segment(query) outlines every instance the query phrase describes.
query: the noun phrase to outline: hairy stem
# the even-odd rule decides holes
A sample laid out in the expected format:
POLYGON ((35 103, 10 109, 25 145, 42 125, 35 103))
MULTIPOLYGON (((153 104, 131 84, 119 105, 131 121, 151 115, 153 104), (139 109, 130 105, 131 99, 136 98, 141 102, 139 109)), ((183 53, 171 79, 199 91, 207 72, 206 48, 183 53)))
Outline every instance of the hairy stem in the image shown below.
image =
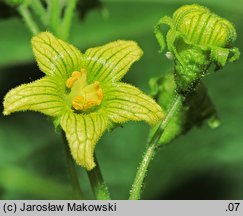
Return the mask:
POLYGON ((45 26, 49 25, 48 24, 47 14, 45 8, 44 9, 43 5, 40 0, 35 0, 30 2, 30 7, 40 19, 43 25, 45 26))
POLYGON ((96 156, 95 159, 96 167, 90 171, 87 171, 91 185, 92 189, 96 199, 99 200, 109 200, 111 199, 110 196, 108 189, 108 188, 105 183, 103 179, 99 165, 96 156))
POLYGON ((29 29, 33 35, 35 35, 39 33, 39 29, 37 25, 34 21, 28 8, 26 5, 20 5, 18 8, 19 15, 20 14, 23 18, 23 19, 26 24, 26 25, 29 29))
POLYGON ((65 9, 64 14, 63 20, 62 21, 61 34, 63 39, 67 39, 69 35, 71 24, 71 23, 73 16, 75 8, 76 8, 77 0, 69 0, 68 4, 65 9))
POLYGON ((52 31, 56 33, 57 33, 59 28, 60 28, 60 19, 61 9, 61 5, 59 0, 49 0, 51 1, 47 1, 48 8, 49 24, 51 28, 52 31))
POLYGON ((179 94, 177 94, 170 109, 165 118, 160 124, 158 128, 155 132, 151 139, 149 141, 141 162, 139 166, 132 186, 129 199, 132 200, 136 200, 140 199, 141 193, 141 192, 148 168, 152 160, 157 148, 158 143, 163 133, 171 118, 173 117, 177 110, 182 98, 179 94))
POLYGON ((81 189, 80 186, 76 169, 75 170, 75 165, 72 157, 70 151, 68 144, 65 137, 65 133, 63 132, 62 131, 62 135, 65 142, 64 143, 65 152, 67 165, 68 170, 70 177, 72 187, 78 199, 84 199, 84 197, 81 189))

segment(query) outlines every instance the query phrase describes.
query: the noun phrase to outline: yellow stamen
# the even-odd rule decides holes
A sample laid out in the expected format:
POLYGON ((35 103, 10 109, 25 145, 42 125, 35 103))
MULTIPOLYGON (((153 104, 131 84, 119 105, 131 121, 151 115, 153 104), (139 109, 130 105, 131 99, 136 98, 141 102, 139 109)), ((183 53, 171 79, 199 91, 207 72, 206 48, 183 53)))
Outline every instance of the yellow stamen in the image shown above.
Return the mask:
POLYGON ((95 81, 94 85, 98 90, 100 88, 99 81, 95 81))
POLYGON ((86 110, 94 106, 98 105, 97 102, 98 101, 87 101, 84 106, 84 110, 86 110))
POLYGON ((81 74, 86 74, 86 71, 83 67, 80 71, 81 74))
POLYGON ((84 98, 81 96, 77 96, 73 99, 72 103, 73 107, 77 110, 83 109, 84 105, 84 98))
POLYGON ((101 88, 100 87, 97 91, 97 95, 100 100, 104 99, 103 98, 103 92, 101 88))
POLYGON ((73 85, 79 78, 80 77, 82 76, 82 73, 77 71, 75 71, 71 74, 73 75, 66 81, 66 86, 69 88, 71 88, 73 85))
POLYGON ((87 79, 87 74, 86 70, 83 68, 79 71, 81 72, 75 71, 73 72, 71 76, 66 82, 66 86, 71 89, 69 96, 71 100, 73 108, 77 110, 80 110, 85 111, 91 108, 92 107, 100 105, 102 101, 103 97, 103 92, 101 87, 99 81, 95 81, 95 82, 89 85, 88 86, 87 79))

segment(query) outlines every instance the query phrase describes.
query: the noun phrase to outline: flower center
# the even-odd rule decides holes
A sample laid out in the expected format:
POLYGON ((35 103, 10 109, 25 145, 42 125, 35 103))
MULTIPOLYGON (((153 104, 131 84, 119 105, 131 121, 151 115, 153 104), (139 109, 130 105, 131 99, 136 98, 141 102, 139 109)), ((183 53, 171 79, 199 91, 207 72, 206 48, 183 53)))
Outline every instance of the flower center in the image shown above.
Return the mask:
POLYGON ((80 110, 85 111, 94 106, 97 106, 101 104, 103 97, 103 92, 101 87, 100 86, 99 81, 95 81, 94 83, 90 84, 87 83, 87 74, 86 70, 82 68, 80 72, 76 71, 73 72, 71 76, 66 82, 66 86, 71 89, 71 91, 68 97, 71 101, 72 105, 75 110, 80 110))

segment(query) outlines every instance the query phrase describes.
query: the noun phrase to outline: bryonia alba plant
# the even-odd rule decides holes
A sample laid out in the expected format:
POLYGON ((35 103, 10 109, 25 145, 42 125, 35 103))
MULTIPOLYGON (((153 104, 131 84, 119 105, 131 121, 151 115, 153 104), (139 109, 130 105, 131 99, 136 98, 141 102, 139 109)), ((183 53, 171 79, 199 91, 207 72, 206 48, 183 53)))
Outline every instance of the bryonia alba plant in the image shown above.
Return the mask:
MULTIPOLYGON (((129 199, 140 199, 141 191, 150 162, 159 146, 169 143, 179 135, 186 132, 195 125, 201 125, 202 121, 208 118, 212 120, 209 125, 216 127, 218 123, 215 109, 201 81, 202 77, 209 73, 211 65, 215 65, 215 71, 223 68, 227 62, 232 62, 238 59, 240 54, 237 48, 232 46, 236 38, 236 31, 233 25, 228 21, 211 12, 206 8, 196 4, 183 6, 175 11, 172 18, 166 16, 160 19, 155 28, 155 35, 161 47, 161 51, 168 47, 167 58, 174 60, 174 70, 161 77, 153 79, 151 83, 152 91, 151 95, 157 100, 160 106, 152 99, 133 86, 120 81, 129 69, 131 65, 141 57, 142 51, 134 41, 117 41, 98 47, 89 49, 83 54, 75 47, 57 38, 49 32, 39 33, 39 23, 63 39, 68 37, 73 14, 77 0, 66 1, 64 5, 58 4, 57 0, 46 1, 47 7, 45 8, 42 1, 16 0, 4 0, 10 5, 16 7, 34 36, 32 40, 32 45, 35 56, 40 69, 46 76, 29 84, 24 84, 9 91, 5 97, 4 104, 4 115, 8 115, 13 112, 30 110, 40 112, 53 118, 55 125, 60 125, 66 135, 72 156, 78 164, 91 171, 88 172, 93 189, 97 199, 110 199, 109 194, 100 174, 100 170, 91 174, 99 166, 95 167, 94 154, 95 145, 102 134, 105 130, 113 127, 117 123, 123 123, 129 120, 143 120, 152 125, 158 123, 152 130, 145 153, 136 174, 129 199), (165 24, 170 28, 165 38, 159 28, 165 24), (40 22, 35 22, 30 11, 35 13, 34 17, 38 17, 40 22)), ((77 178, 75 184, 79 184, 77 178)))
POLYGON ((143 52, 134 41, 117 41, 98 47, 89 49, 83 54, 75 47, 59 39, 47 32, 43 32, 32 38, 32 45, 36 60, 41 71, 45 73, 45 77, 31 83, 22 85, 11 90, 6 96, 4 100, 4 115, 8 115, 17 111, 24 111, 28 110, 37 111, 54 118, 55 124, 60 125, 65 132, 71 151, 73 157, 78 164, 91 171, 95 166, 94 157, 93 157, 95 146, 103 132, 115 123, 123 123, 129 120, 143 120, 152 125, 162 119, 164 114, 160 106, 151 98, 132 85, 120 82, 121 78, 126 74, 132 64, 140 58, 143 52))

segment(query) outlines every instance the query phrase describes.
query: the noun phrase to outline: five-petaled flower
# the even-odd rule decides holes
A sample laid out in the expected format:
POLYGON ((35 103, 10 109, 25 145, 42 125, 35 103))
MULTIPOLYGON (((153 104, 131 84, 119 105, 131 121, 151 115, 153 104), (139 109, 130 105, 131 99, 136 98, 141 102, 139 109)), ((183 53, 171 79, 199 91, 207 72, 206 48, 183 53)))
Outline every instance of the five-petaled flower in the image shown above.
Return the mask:
POLYGON ((40 69, 45 73, 44 77, 38 80, 28 84, 24 84, 11 90, 6 96, 4 102, 4 114, 8 116, 11 112, 30 110, 39 112, 55 118, 65 132, 71 150, 71 154, 78 164, 84 167, 88 170, 94 168, 95 164, 93 155, 95 146, 102 133, 113 123, 123 123, 129 120, 143 120, 152 125, 162 119, 164 114, 160 106, 152 99, 133 86, 120 81, 132 64, 141 57, 142 51, 135 42, 121 40, 109 43, 103 46, 89 49, 83 54, 75 47, 61 40, 54 37, 51 33, 44 32, 32 38, 32 43, 33 51, 40 69))

